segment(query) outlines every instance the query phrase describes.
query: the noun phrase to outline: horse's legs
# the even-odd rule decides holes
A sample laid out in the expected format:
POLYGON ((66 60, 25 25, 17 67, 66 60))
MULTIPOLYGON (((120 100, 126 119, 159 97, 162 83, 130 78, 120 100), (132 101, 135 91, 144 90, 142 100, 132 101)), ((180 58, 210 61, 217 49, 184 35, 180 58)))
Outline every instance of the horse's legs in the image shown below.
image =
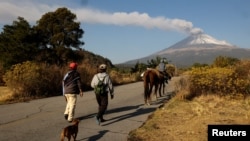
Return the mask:
POLYGON ((147 92, 144 97, 145 106, 146 105, 150 105, 150 101, 149 92, 147 92))
POLYGON ((163 84, 163 95, 165 95, 165 83, 163 82, 162 86, 163 84))
POLYGON ((159 87, 157 83, 155 86, 154 94, 156 101, 157 99, 157 95, 158 87, 159 87))
POLYGON ((149 88, 148 84, 145 84, 144 87, 145 87, 144 92, 144 100, 146 106, 148 102, 149 89, 148 86, 149 88))
POLYGON ((162 88, 162 83, 160 83, 159 89, 158 93, 159 91, 159 96, 162 97, 162 91, 161 91, 163 87, 162 88))

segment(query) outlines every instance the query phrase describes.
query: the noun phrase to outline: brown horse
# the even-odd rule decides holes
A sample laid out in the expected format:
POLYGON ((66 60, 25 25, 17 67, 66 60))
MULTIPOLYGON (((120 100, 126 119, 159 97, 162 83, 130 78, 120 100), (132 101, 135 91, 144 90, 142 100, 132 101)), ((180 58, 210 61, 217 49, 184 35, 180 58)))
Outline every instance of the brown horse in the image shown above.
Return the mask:
POLYGON ((149 69, 145 71, 143 75, 144 87, 144 100, 146 105, 150 105, 151 99, 151 95, 154 87, 154 95, 157 100, 157 92, 159 89, 159 95, 161 98, 162 94, 162 88, 163 90, 163 94, 164 92, 165 87, 164 76, 160 73, 159 72, 159 71, 155 69, 149 69))

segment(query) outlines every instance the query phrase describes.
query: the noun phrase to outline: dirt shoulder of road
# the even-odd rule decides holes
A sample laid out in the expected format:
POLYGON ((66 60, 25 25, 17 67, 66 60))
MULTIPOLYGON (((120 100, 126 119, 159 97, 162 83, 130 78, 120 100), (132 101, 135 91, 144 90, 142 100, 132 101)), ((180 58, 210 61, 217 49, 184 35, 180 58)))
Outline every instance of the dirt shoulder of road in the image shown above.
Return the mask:
POLYGON ((224 125, 237 124, 250 124, 250 98, 242 99, 231 99, 224 97, 220 97, 212 95, 207 96, 202 96, 195 98, 191 101, 181 100, 177 97, 175 97, 170 100, 156 110, 141 127, 137 129, 130 132, 128 139, 130 141, 154 141, 158 140, 171 141, 207 141, 207 133, 208 125, 213 124, 220 124, 224 125))

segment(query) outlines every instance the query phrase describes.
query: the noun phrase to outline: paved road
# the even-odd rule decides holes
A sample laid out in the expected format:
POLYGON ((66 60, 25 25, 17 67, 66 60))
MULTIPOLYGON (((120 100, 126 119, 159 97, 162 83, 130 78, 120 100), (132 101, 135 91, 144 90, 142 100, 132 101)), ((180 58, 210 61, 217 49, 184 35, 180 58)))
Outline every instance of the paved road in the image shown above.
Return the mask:
MULTIPOLYGON (((78 141, 126 141, 128 133, 132 130, 141 126, 146 121, 148 116, 158 108, 162 103, 168 99, 168 94, 165 95, 152 105, 148 106, 144 106, 143 93, 143 82, 138 82, 130 84, 115 87, 115 95, 114 99, 109 101, 108 110, 104 118, 108 120, 100 125, 100 126, 96 124, 94 119, 97 109, 97 104, 92 90, 85 92, 83 97, 78 97, 75 117, 81 119, 79 126, 79 132, 77 138, 78 141)), ((64 119, 63 114, 66 103, 62 96, 56 96, 58 97, 47 98, 28 102, 5 105, 0 105, 0 141, 59 141, 62 128, 67 126, 70 124, 64 119)), ((172 79, 166 88, 169 94, 173 90, 173 81, 172 79)))

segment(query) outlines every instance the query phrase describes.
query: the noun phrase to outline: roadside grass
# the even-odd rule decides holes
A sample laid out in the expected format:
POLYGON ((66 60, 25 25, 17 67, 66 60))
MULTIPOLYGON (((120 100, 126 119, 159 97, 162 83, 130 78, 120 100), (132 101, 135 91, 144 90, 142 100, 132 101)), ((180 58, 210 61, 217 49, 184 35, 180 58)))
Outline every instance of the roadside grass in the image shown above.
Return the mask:
POLYGON ((33 98, 29 97, 23 97, 16 95, 14 95, 10 89, 8 87, 4 86, 0 86, 0 105, 5 104, 9 104, 21 102, 28 101, 34 99, 38 99, 34 97, 33 98))
POLYGON ((128 141, 154 141, 158 140, 171 141, 207 141, 207 126, 210 124, 250 124, 250 97, 233 99, 229 97, 221 97, 217 95, 202 95, 191 100, 180 99, 177 95, 162 106, 157 109, 153 114, 149 116, 147 121, 140 127, 134 130, 129 133, 128 141))
POLYGON ((9 101, 14 98, 13 97, 11 90, 7 87, 5 86, 0 86, 0 104, 5 104, 9 102, 7 101, 9 101))

